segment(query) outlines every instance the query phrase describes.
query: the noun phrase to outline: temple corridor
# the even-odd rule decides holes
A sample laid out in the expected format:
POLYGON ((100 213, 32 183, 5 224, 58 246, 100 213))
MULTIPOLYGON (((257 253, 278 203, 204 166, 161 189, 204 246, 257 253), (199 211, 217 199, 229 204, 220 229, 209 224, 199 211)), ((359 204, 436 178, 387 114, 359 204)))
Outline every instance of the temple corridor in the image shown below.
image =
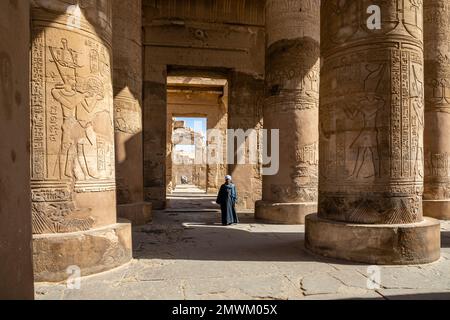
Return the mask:
POLYGON ((0 1, 0 237, 0 299, 339 299, 450 298, 450 0, 31 0, 0 1))

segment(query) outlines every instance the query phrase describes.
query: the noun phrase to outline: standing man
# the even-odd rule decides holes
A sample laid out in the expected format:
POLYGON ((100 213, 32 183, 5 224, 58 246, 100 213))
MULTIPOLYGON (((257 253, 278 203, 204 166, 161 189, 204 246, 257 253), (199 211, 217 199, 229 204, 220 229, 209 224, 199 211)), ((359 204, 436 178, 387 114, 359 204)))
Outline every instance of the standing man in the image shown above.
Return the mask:
POLYGON ((232 182, 232 177, 228 175, 225 178, 225 183, 221 187, 218 194, 216 202, 218 204, 221 206, 222 218, 222 224, 225 226, 235 224, 239 222, 236 211, 235 206, 237 199, 237 194, 235 185, 232 182))

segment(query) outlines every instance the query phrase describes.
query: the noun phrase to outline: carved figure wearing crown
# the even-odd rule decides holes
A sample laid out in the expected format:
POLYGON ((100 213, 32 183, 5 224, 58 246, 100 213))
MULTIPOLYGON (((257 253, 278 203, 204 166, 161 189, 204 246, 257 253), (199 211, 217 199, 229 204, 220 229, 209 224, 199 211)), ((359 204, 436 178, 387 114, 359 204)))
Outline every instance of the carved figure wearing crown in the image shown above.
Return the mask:
POLYGON ((58 49, 50 46, 50 51, 53 61, 57 67, 62 82, 55 85, 51 92, 54 99, 61 104, 63 118, 61 146, 59 157, 59 170, 61 178, 66 177, 71 179, 74 175, 77 180, 93 178, 98 179, 97 166, 94 160, 90 154, 95 154, 97 149, 97 136, 93 126, 92 122, 96 114, 96 107, 98 102, 104 100, 104 90, 102 82, 93 75, 83 78, 77 75, 77 69, 81 67, 77 61, 77 54, 73 50, 68 48, 67 40, 62 40, 63 47, 58 49))

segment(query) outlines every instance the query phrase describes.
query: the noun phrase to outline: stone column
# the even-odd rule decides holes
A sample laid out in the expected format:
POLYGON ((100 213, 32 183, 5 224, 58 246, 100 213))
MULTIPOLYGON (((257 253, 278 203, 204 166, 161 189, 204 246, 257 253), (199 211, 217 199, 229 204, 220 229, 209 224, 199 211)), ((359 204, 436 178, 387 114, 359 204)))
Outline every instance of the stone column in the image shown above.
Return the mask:
POLYGON ((263 176, 262 201, 256 203, 256 218, 278 223, 302 224, 306 215, 317 211, 318 155, 318 120, 320 52, 319 48, 320 30, 318 22, 320 15, 319 1, 298 0, 292 1, 266 0, 266 23, 267 41, 266 64, 266 96, 264 110, 264 129, 269 130, 278 129, 280 134, 279 141, 279 170, 277 174, 263 176))
MULTIPOLYGON (((245 163, 238 163, 236 158, 228 167, 228 173, 233 176, 233 181, 236 185, 238 189, 238 202, 236 206, 238 210, 254 210, 255 202, 261 199, 262 189, 261 162, 260 164, 261 145, 257 139, 260 135, 263 124, 262 121, 262 112, 264 100, 264 75, 254 75, 242 72, 234 71, 231 72, 230 91, 228 114, 228 130, 234 130, 237 134, 239 129, 249 133, 253 131, 255 141, 251 141, 253 136, 247 136, 244 151, 245 163), (251 159, 250 151, 255 151, 255 159, 251 159)), ((239 146, 230 140, 228 142, 228 150, 236 155, 239 146)), ((223 183, 223 177, 220 177, 220 182, 223 183)))
POLYGON ((29 0, 21 0, 17 1, 0 1, 0 138, 0 255, 0 300, 9 299, 34 299, 31 236, 31 202, 29 189, 30 185, 29 154, 29 87, 28 77, 29 67, 29 0))
MULTIPOLYGON (((167 69, 165 65, 160 65, 152 64, 150 59, 147 58, 148 63, 145 64, 143 93, 144 113, 143 115, 144 123, 144 195, 146 201, 151 201, 154 209, 164 209, 166 206, 166 168, 165 164, 167 159, 167 140, 166 136, 167 124, 167 69)), ((150 56, 149 52, 152 48, 148 46, 146 56, 150 56)))
POLYGON ((422 20, 422 2, 413 0, 384 1, 380 0, 342 2, 338 0, 322 1, 321 13, 322 23, 321 52, 322 56, 320 114, 320 170, 318 215, 307 216, 305 246, 310 250, 321 255, 372 264, 404 264, 425 263, 437 260, 440 255, 440 230, 438 221, 422 217, 423 166, 424 92, 424 70, 422 20), (369 29, 371 20, 368 8, 374 4, 375 18, 381 17, 381 29, 369 29), (380 15, 375 14, 380 7, 380 15))
POLYGON ((175 188, 177 179, 176 172, 174 175, 173 164, 173 157, 175 146, 172 140, 174 129, 174 119, 171 113, 168 113, 166 120, 167 123, 166 128, 166 140, 167 144, 166 149, 167 149, 166 154, 167 154, 165 163, 166 167, 166 194, 172 194, 175 188))
POLYGON ((34 246, 34 268, 36 281, 62 281, 68 277, 67 269, 70 265, 80 267, 82 276, 107 270, 128 262, 131 258, 131 229, 129 223, 117 223, 116 212, 114 125, 111 51, 111 2, 106 0, 85 1, 82 6, 68 4, 62 0, 34 0, 32 4, 31 91, 31 181, 34 246))
POLYGON ((424 25, 425 53, 425 126, 424 138, 425 164, 425 180, 423 202, 424 215, 440 219, 450 219, 450 173, 450 143, 449 139, 450 129, 450 34, 450 2, 443 0, 426 0, 424 4, 424 25))
POLYGON ((113 28, 114 104, 115 137, 118 216, 132 221, 134 225, 141 225, 151 220, 151 203, 144 202, 143 181, 142 119, 142 0, 125 1, 121 0, 113 0, 113 28))

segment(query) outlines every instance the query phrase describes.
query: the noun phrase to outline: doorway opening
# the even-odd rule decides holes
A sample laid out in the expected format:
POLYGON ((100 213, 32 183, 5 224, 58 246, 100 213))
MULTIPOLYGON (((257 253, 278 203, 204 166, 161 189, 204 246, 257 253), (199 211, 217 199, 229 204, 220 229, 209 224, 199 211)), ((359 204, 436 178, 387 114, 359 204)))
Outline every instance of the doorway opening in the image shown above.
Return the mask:
POLYGON ((174 117, 172 120, 172 175, 171 188, 173 192, 185 190, 195 190, 200 193, 207 193, 207 167, 205 159, 206 157, 206 146, 207 118, 196 118, 174 117))
POLYGON ((215 211, 219 209, 215 202, 216 196, 227 170, 226 158, 227 152, 226 136, 228 125, 228 80, 224 77, 213 77, 202 75, 183 75, 178 74, 167 76, 167 135, 166 180, 167 208, 171 210, 188 211, 215 211))

